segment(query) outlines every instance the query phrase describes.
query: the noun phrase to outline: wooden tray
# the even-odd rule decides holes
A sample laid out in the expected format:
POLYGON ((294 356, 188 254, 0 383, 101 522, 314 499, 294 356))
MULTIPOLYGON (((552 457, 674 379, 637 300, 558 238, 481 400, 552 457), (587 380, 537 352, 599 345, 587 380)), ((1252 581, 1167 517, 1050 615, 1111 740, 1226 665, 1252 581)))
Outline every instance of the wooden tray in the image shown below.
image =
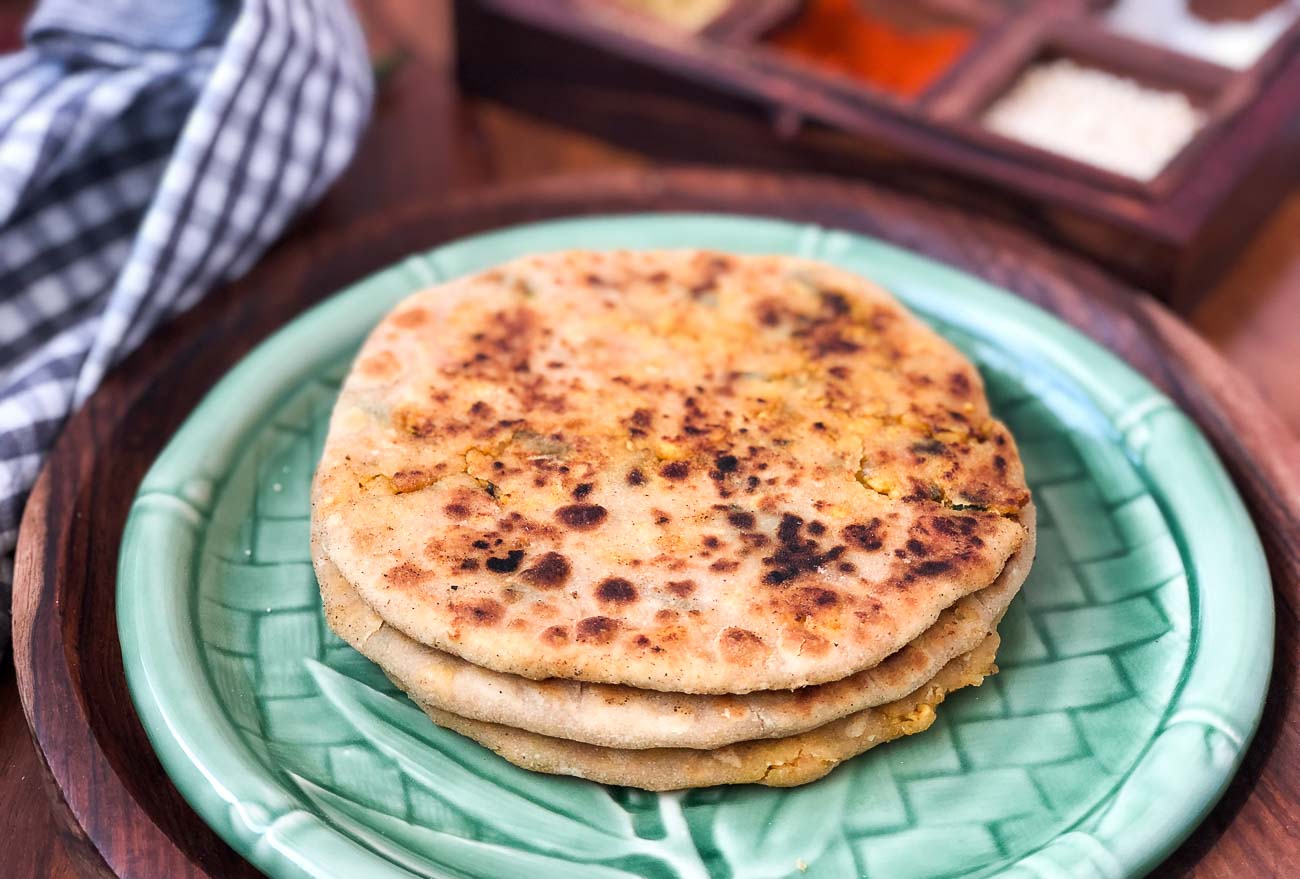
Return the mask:
MULTIPOLYGON (((1097 17, 1112 0, 1030 0, 1014 5, 988 0, 913 0, 907 7, 927 10, 973 33, 965 53, 916 97, 903 97, 774 49, 763 37, 782 12, 771 0, 733 0, 751 29, 708 28, 696 35, 646 23, 609 0, 456 0, 459 77, 466 89, 619 142, 653 150, 660 160, 714 161, 768 167, 794 164, 842 173, 992 212, 1092 259, 1182 308, 1207 291, 1283 195, 1300 155, 1300 23, 1294 23, 1253 66, 1236 70, 1117 34, 1097 17), (1204 113, 1206 123, 1162 171, 1145 182, 995 134, 981 122, 984 113, 1026 70, 1041 61, 1059 56, 1163 90, 1182 92, 1204 113)), ((799 4, 785 4, 787 18, 799 4)))
POLYGON ((123 521, 137 484, 159 450, 214 381, 265 336, 307 306, 407 253, 484 229, 561 215, 658 210, 716 210, 777 216, 863 231, 949 262, 1019 293, 1061 316, 1124 357, 1182 405, 1214 441, 1251 506, 1268 550, 1278 598, 1278 637, 1274 676, 1264 720, 1242 770, 1206 824, 1159 871, 1161 875, 1260 877, 1283 875, 1300 857, 1300 843, 1291 831, 1300 820, 1300 713, 1295 709, 1300 571, 1300 447, 1244 380, 1166 310, 1069 257, 1059 255, 1000 225, 869 188, 829 180, 702 170, 673 170, 563 178, 450 200, 439 199, 379 221, 363 221, 304 234, 267 257, 249 277, 208 299, 159 334, 123 364, 70 422, 41 475, 27 508, 19 541, 15 588, 15 661, 26 714, 48 773, 49 790, 79 858, 90 873, 128 877, 237 877, 257 874, 198 820, 166 778, 148 745, 125 690, 114 616, 115 568, 123 521))

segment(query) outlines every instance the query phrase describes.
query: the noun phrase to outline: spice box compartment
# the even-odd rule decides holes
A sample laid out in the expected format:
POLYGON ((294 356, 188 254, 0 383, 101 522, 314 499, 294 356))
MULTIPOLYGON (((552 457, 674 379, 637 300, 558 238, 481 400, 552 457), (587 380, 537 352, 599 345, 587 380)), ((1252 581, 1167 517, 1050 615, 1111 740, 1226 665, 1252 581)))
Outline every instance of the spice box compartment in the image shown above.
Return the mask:
MULTIPOLYGON (((616 8, 623 0, 457 0, 458 66, 464 88, 665 158, 809 170, 865 177, 990 212, 1076 250, 1179 306, 1190 304, 1226 268, 1253 230, 1285 195, 1300 159, 1300 25, 1290 21, 1258 59, 1241 70, 1125 35, 1109 19, 1133 0, 926 0, 907 4, 878 0, 735 0, 692 33, 616 8), (1197 124, 1161 167, 1122 171, 990 129, 987 114, 1036 67, 1059 60, 1127 84, 1122 87, 1181 103, 1168 115, 1195 112, 1197 124), (830 2, 885 16, 904 7, 966 37, 922 85, 881 82, 790 50, 789 35, 809 12, 830 2)), ((928 33, 923 27, 897 38, 886 30, 866 31, 877 55, 909 46, 905 38, 928 33)))

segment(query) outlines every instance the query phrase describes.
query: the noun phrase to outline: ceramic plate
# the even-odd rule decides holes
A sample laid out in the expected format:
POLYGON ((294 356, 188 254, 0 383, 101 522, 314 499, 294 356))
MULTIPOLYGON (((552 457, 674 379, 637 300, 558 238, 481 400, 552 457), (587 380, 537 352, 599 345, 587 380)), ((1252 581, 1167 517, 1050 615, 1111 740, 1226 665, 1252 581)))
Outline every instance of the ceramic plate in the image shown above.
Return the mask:
POLYGON ((1273 610, 1266 562, 1244 506, 1206 440, 1180 411, 1120 361, 1039 309, 978 280, 876 240, 810 226, 725 216, 645 215, 549 222, 478 236, 409 259, 350 288, 290 324, 249 355, 201 403, 146 475, 127 523, 120 560, 117 610, 127 677, 139 714, 167 772, 190 804, 225 840, 271 876, 394 877, 743 877, 1138 876, 1148 871, 1193 829, 1226 787, 1258 722, 1272 655, 1273 610), (708 247, 731 251, 800 254, 840 265, 883 283, 979 364, 995 409, 1018 439, 1040 515, 1037 563, 1004 623, 999 675, 946 701, 931 731, 869 752, 814 784, 786 791, 747 786, 659 795, 525 772, 456 734, 436 728, 367 661, 326 630, 308 556, 309 485, 339 384, 365 334, 400 298, 422 287, 527 253, 576 247, 708 247))

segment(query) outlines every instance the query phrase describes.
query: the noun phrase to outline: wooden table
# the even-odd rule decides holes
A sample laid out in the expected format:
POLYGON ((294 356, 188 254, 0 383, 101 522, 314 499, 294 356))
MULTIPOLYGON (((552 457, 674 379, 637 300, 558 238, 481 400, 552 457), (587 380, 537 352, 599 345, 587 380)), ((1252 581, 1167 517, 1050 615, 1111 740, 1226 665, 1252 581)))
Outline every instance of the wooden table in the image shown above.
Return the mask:
MULTIPOLYGON (((322 224, 395 210, 428 193, 460 191, 560 172, 636 167, 649 163, 643 156, 535 120, 505 108, 458 95, 450 78, 451 50, 444 5, 420 0, 358 0, 377 56, 400 50, 408 59, 384 82, 371 130, 351 168, 326 199, 289 234, 287 244, 322 224)), ((1192 323, 1241 370, 1254 379, 1294 431, 1300 432, 1300 366, 1300 190, 1293 181, 1278 181, 1294 189, 1284 207, 1261 232, 1231 272, 1189 317, 1192 323)), ((14 879, 72 877, 80 872, 61 840, 60 824, 47 805, 37 761, 23 718, 11 664, 5 659, 0 682, 0 872, 14 879)), ((0 0, 0 39, 17 31, 13 26, 25 0, 0 0)))

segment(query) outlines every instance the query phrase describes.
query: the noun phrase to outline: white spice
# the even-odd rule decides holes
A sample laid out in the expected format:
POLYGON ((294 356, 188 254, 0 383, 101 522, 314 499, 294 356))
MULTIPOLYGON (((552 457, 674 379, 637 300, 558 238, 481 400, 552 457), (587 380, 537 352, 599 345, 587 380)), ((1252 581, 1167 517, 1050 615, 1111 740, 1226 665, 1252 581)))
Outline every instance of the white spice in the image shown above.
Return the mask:
POLYGON ((1255 63, 1300 16, 1300 0, 1287 0, 1246 20, 1207 21, 1198 17, 1189 7, 1188 0, 1118 0, 1106 14, 1106 22, 1112 28, 1133 38, 1164 46, 1236 69, 1244 69, 1255 63))
POLYGON ((1129 177, 1144 180, 1153 179, 1204 123, 1204 115, 1180 92, 1145 87, 1131 79, 1080 65, 1066 58, 1036 65, 1023 74, 1013 87, 984 114, 983 124, 996 133, 1129 177))

